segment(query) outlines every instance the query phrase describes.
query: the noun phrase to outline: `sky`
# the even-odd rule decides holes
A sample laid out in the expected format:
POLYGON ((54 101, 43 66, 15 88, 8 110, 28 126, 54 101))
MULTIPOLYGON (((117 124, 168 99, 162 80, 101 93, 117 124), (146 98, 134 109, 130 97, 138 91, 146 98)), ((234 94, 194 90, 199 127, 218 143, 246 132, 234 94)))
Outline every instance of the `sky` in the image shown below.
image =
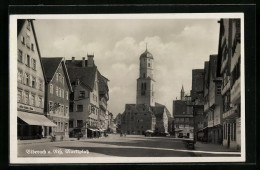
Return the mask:
POLYGON ((171 113, 173 100, 180 97, 180 91, 183 84, 186 93, 189 94, 191 89, 192 73, 192 69, 204 69, 204 62, 209 60, 209 55, 213 54, 217 54, 219 33, 219 28, 218 19, 115 19, 80 19, 76 20, 56 19, 38 19, 34 21, 36 33, 42 57, 64 57, 69 60, 73 56, 77 59, 81 59, 89 54, 94 54, 94 61, 102 75, 106 77, 110 80, 108 84, 109 88, 109 95, 108 108, 115 116, 119 113, 123 112, 126 104, 132 104, 136 103, 136 89, 137 79, 139 75, 139 57, 145 51, 147 42, 147 48, 154 58, 154 78, 156 82, 155 97, 155 101, 166 106, 171 113))

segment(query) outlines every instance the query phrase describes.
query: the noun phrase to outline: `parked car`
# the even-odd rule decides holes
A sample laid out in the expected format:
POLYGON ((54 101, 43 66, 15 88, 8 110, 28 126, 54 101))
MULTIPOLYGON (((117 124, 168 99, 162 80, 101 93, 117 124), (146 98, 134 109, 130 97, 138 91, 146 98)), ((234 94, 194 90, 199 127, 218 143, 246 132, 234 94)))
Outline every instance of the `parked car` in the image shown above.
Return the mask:
POLYGON ((145 131, 144 135, 147 136, 152 136, 154 132, 152 130, 148 130, 146 131, 145 131))
POLYGON ((77 128, 73 129, 69 134, 69 137, 79 138, 78 137, 80 138, 83 137, 83 133, 84 135, 83 130, 84 129, 77 128))
POLYGON ((179 133, 178 136, 178 138, 183 138, 183 134, 181 133, 179 133))

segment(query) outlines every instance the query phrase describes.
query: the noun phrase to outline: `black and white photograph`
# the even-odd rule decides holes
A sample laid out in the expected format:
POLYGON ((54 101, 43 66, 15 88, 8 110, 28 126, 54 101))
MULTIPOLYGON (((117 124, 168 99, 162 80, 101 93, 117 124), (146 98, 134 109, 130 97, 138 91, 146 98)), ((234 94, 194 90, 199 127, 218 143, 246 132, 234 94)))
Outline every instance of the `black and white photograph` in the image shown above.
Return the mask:
POLYGON ((246 149, 245 126, 245 95, 244 64, 244 13, 168 13, 166 14, 134 14, 34 15, 10 15, 10 95, 12 99, 10 103, 10 163, 28 164, 49 163, 127 163, 216 162, 244 162, 246 149))

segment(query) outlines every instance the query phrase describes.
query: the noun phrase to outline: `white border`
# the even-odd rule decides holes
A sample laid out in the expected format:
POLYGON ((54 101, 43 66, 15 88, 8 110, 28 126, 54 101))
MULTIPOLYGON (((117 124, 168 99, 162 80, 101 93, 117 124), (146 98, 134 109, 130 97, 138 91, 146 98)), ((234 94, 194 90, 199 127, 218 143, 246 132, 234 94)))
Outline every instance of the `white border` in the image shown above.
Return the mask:
POLYGON ((10 135, 10 164, 33 164, 56 163, 70 164, 71 163, 168 163, 199 162, 243 162, 246 160, 245 155, 245 89, 244 50, 244 13, 184 13, 186 14, 174 13, 170 14, 165 14, 83 14, 49 15, 9 15, 10 22, 9 25, 9 41, 10 50, 9 48, 10 76, 10 92, 9 90, 10 98, 10 135), (241 156, 239 157, 71 157, 67 158, 61 157, 41 157, 27 158, 17 157, 17 109, 17 104, 16 97, 12 97, 17 95, 17 51, 17 19, 90 19, 219 19, 222 18, 241 18, 241 156))

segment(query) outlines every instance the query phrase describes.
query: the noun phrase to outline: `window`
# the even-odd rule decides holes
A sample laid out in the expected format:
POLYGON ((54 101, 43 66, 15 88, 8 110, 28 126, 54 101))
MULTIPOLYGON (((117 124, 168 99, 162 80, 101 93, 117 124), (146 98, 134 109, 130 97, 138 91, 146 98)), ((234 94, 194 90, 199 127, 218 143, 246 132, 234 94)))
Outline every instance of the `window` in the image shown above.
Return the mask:
POLYGON ((185 118, 185 122, 189 122, 189 118, 185 118))
POLYGON ((150 67, 150 63, 148 63, 148 67, 150 67))
POLYGON ((36 60, 34 59, 32 59, 32 69, 35 70, 36 70, 36 60))
POLYGON ((83 120, 77 120, 77 127, 81 127, 79 128, 83 127, 83 120))
POLYGON ((26 78, 25 84, 29 86, 30 84, 30 75, 27 73, 25 73, 25 80, 26 78))
POLYGON ((73 120, 69 120, 69 128, 73 128, 73 120))
POLYGON ((53 94, 53 86, 54 85, 50 84, 50 93, 53 94))
POLYGON ((18 82, 22 83, 23 78, 23 74, 22 70, 19 70, 18 68, 17 77, 18 82))
POLYGON ((141 86, 141 95, 144 96, 146 91, 146 83, 142 83, 141 86))
POLYGON ((33 93, 31 96, 31 105, 34 106, 35 106, 35 95, 33 93))
POLYGON ((28 33, 27 32, 26 40, 26 44, 27 48, 31 49, 30 48, 30 37, 28 33))
POLYGON ((77 105, 77 112, 83 112, 83 105, 77 105))
POLYGON ((85 98, 85 91, 80 91, 79 94, 79 98, 85 98))
POLYGON ((236 123, 234 123, 234 141, 236 141, 236 123))
POLYGON ((25 39, 23 35, 21 38, 21 42, 24 46, 25 44, 25 39))
POLYGON ((58 96, 59 92, 58 91, 58 87, 56 85, 56 96, 58 96))
POLYGON ((19 49, 18 52, 18 61, 22 63, 23 61, 23 54, 22 50, 19 49))
POLYGON ((62 82, 64 85, 64 77, 62 77, 62 82))
POLYGON ((31 50, 34 51, 34 45, 35 44, 31 43, 31 50))
POLYGON ((180 122, 184 122, 184 118, 180 118, 180 122))
POLYGON ((30 29, 30 25, 31 25, 30 21, 28 21, 27 28, 29 31, 30 29))
POLYGON ((67 114, 69 114, 69 108, 70 107, 66 106, 65 112, 65 116, 67 114))
POLYGON ((61 114, 64 114, 64 107, 65 106, 61 105, 61 114))
POLYGON ((56 73, 56 80, 58 83, 58 73, 56 73))
POLYGON ((17 96, 18 102, 18 103, 22 103, 22 90, 18 90, 17 96))
POLYGON ((34 77, 32 77, 32 88, 35 88, 36 86, 36 78, 34 77))
POLYGON ((29 104, 29 92, 25 92, 24 100, 25 104, 29 104))
POLYGON ((39 96, 39 98, 38 103, 39 101, 38 106, 41 107, 42 107, 42 97, 39 96))
POLYGON ((69 111, 72 112, 73 112, 73 104, 71 102, 69 106, 69 111))
POLYGON ((62 82, 61 74, 59 72, 59 81, 62 82))
POLYGON ((27 53, 26 60, 26 66, 30 67, 30 57, 27 53))
POLYGON ((66 98, 68 101, 68 91, 66 91, 66 98))
POLYGON ((42 90, 42 80, 39 80, 39 90, 42 90))
POLYGON ((49 111, 53 111, 53 102, 51 101, 49 101, 49 111))
POLYGON ((59 97, 61 97, 61 88, 59 88, 59 97))

